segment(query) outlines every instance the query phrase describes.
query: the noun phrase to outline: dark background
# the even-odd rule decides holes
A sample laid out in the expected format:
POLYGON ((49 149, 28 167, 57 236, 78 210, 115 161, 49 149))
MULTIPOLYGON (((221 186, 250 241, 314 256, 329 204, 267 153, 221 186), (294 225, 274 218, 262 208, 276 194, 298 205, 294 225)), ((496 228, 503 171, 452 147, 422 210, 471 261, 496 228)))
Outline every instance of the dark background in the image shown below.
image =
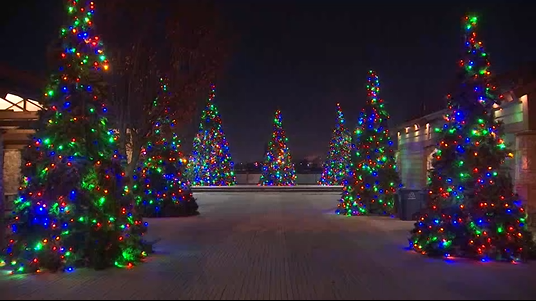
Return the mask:
MULTIPOLYGON (((271 136, 271 125, 274 109, 281 108, 292 154, 296 158, 326 154, 331 133, 335 120, 335 103, 340 102, 350 126, 355 124, 360 108, 364 104, 367 71, 372 68, 378 72, 382 86, 381 95, 392 115, 392 126, 419 113, 423 103, 429 108, 442 108, 443 98, 453 81, 462 45, 461 19, 467 11, 480 15, 480 35, 491 57, 493 72, 506 72, 536 60, 535 23, 531 21, 534 11, 529 1, 426 1, 432 3, 383 1, 264 1, 218 1, 219 9, 225 21, 239 39, 222 75, 217 83, 217 100, 234 161, 243 162, 262 159, 264 145, 271 136)), ((18 0, 4 4, 0 13, 1 54, 2 64, 35 74, 44 74, 46 44, 57 35, 63 11, 62 0, 18 0)), ((97 13, 100 0, 96 0, 97 13)))

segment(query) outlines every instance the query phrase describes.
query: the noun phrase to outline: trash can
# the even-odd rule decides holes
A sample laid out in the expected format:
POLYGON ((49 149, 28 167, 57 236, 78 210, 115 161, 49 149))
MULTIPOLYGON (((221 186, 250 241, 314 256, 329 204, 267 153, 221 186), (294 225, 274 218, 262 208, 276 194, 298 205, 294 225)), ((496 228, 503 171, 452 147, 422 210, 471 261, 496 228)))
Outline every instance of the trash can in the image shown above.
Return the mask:
POLYGON ((402 188, 398 190, 398 215, 400 220, 414 220, 415 214, 419 212, 424 206, 424 199, 425 195, 423 191, 418 189, 408 189, 402 188))

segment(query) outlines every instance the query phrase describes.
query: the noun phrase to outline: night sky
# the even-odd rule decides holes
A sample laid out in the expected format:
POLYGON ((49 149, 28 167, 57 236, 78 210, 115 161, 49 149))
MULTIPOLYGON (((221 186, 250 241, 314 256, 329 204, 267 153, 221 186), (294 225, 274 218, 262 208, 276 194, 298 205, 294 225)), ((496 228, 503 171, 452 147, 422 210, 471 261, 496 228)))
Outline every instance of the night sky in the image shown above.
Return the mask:
MULTIPOLYGON (((424 102, 430 107, 440 105, 454 77, 462 44, 461 19, 466 12, 476 12, 480 17, 480 34, 491 58, 493 72, 509 71, 529 62, 536 62, 536 25, 530 21, 534 13, 529 1, 468 1, 425 1, 431 3, 424 6, 419 2, 371 1, 367 4, 357 1, 273 1, 219 1, 223 17, 239 38, 224 72, 217 83, 217 100, 234 162, 244 162, 262 159, 264 145, 271 136, 271 126, 274 110, 281 109, 292 155, 296 158, 315 155, 325 156, 336 117, 335 105, 338 101, 343 108, 348 124, 353 127, 366 96, 365 88, 367 71, 372 68, 378 72, 382 86, 381 94, 392 117, 392 125, 414 116, 424 102)), ((39 74, 45 69, 45 45, 56 36, 63 7, 61 0, 18 0, 8 7, 4 6, 1 13, 2 63, 26 71, 39 74)))

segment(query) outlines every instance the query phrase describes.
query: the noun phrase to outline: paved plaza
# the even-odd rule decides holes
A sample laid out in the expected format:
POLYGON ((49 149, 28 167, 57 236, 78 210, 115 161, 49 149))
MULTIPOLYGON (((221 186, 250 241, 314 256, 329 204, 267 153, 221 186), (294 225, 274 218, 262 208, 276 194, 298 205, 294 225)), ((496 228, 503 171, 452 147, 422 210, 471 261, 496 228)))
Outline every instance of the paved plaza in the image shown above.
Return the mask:
POLYGON ((428 258, 406 250, 408 232, 413 223, 388 218, 372 217, 343 217, 333 214, 338 193, 299 192, 220 193, 196 193, 201 212, 201 216, 186 218, 150 219, 150 239, 159 239, 153 255, 144 263, 132 269, 112 269, 101 271, 81 269, 69 274, 0 275, 0 299, 355 299, 489 299, 515 300, 536 298, 536 262, 524 264, 486 263, 462 260, 447 261, 428 258))

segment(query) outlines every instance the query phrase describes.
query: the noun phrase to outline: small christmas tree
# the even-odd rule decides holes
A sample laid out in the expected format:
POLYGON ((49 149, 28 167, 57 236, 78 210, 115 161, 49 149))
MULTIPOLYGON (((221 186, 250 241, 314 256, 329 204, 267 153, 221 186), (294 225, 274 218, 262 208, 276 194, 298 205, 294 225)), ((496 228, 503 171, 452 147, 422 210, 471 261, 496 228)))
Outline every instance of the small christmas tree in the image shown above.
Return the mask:
POLYGON ((106 117, 105 86, 102 75, 109 67, 100 39, 94 32, 92 19, 94 11, 93 1, 84 6, 75 0, 69 0, 66 6, 71 24, 61 30, 61 46, 57 56, 60 66, 52 76, 43 101, 45 108, 40 112, 39 125, 32 142, 24 152, 23 158, 26 162, 22 169, 23 181, 11 220, 6 251, 6 261, 13 273, 38 272, 43 269, 71 271, 74 267, 85 266, 101 269, 113 265, 130 266, 144 256, 141 238, 146 226, 135 213, 133 198, 127 194, 124 181, 124 174, 121 164, 124 157, 119 154, 116 143, 117 138, 109 128, 106 117))
POLYGON ((269 141, 261 173, 259 185, 264 186, 294 186, 296 178, 295 169, 287 144, 288 139, 282 126, 282 118, 280 110, 275 111, 274 124, 274 128, 271 140, 269 141))
POLYGON ((216 105, 214 104, 215 92, 215 86, 212 84, 210 94, 204 110, 203 110, 198 134, 194 138, 192 154, 188 163, 188 173, 193 185, 198 186, 228 186, 235 185, 236 181, 234 171, 234 165, 229 150, 229 145, 222 128, 222 121, 216 105))
POLYGON ((162 77, 161 82, 161 94, 154 100, 150 118, 153 124, 153 131, 148 143, 141 151, 140 161, 143 165, 138 167, 134 179, 135 183, 133 190, 136 195, 139 212, 145 216, 152 217, 186 216, 197 215, 198 206, 190 188, 190 184, 184 173, 185 167, 185 160, 180 150, 180 141, 176 131, 176 122, 170 109, 168 86, 162 77))
POLYGON ((367 90, 368 94, 368 100, 360 115, 354 135, 354 144, 352 148, 351 166, 349 176, 344 182, 343 194, 336 213, 348 215, 360 215, 370 213, 388 215, 394 213, 394 197, 397 188, 401 186, 399 176, 396 169, 395 148, 390 136, 387 123, 389 116, 384 106, 384 102, 379 96, 380 86, 378 77, 373 71, 369 71, 367 90))
POLYGON ((449 98, 449 112, 445 117, 445 121, 430 177, 428 206, 411 232, 410 245, 413 249, 424 254, 437 255, 467 256, 484 260, 491 259, 513 261, 525 259, 533 246, 532 235, 528 230, 526 223, 526 213, 513 189, 512 181, 504 165, 505 159, 513 155, 506 146, 502 137, 502 124, 494 118, 494 105, 501 105, 501 98, 490 80, 489 58, 476 34, 477 17, 472 16, 464 17, 465 41, 465 56, 459 61, 461 86, 449 98))
POLYGON ((319 182, 320 185, 342 185, 344 178, 348 175, 350 163, 351 137, 344 124, 344 118, 340 104, 337 104, 337 124, 333 132, 329 147, 330 147, 328 155, 324 164, 324 169, 319 182))

